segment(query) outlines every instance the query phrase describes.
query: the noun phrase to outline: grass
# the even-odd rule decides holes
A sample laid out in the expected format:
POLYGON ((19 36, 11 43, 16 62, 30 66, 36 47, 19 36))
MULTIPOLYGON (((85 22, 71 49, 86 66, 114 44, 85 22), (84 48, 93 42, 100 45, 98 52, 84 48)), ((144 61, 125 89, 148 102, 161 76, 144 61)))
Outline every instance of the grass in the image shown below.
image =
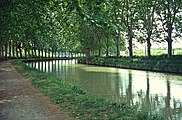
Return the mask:
POLYGON ((89 120, 93 119, 100 120, 104 119, 105 120, 113 120, 117 119, 122 120, 161 120, 165 119, 157 115, 148 115, 148 111, 136 111, 138 110, 134 106, 130 106, 126 103, 124 103, 118 104, 109 102, 107 99, 103 98, 100 96, 94 96, 89 94, 84 91, 78 86, 73 85, 63 80, 61 76, 59 77, 51 73, 45 73, 29 67, 24 64, 20 60, 18 61, 13 62, 14 67, 36 87, 41 92, 46 96, 47 96, 56 104, 68 111, 72 117, 85 120, 89 120))
MULTIPOLYGON (((167 54, 167 49, 151 49, 151 55, 154 56, 159 56, 167 54)), ((135 56, 146 56, 146 54, 144 50, 136 50, 134 53, 135 56)), ((173 55, 182 55, 182 49, 173 49, 173 55)))

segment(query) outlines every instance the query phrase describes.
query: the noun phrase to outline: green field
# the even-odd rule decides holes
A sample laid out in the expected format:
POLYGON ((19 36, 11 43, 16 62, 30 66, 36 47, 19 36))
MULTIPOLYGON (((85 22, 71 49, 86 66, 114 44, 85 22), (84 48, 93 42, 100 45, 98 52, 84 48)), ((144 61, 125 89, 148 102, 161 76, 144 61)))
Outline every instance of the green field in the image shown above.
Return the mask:
MULTIPOLYGON (((167 55, 167 49, 151 49, 151 55, 154 56, 163 55, 167 55)), ((146 54, 147 54, 145 50, 136 50, 135 52, 134 50, 134 55, 137 56, 146 56, 146 54)), ((182 55, 182 49, 173 49, 173 55, 182 55)))

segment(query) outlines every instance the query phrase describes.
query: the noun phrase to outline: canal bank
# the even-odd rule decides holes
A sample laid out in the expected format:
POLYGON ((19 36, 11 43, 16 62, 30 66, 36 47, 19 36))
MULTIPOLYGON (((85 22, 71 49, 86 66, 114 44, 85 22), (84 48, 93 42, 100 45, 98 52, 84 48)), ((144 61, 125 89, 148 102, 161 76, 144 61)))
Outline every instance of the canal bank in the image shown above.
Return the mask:
POLYGON ((182 56, 174 56, 170 58, 168 58, 165 56, 156 56, 148 58, 146 57, 132 57, 134 58, 126 57, 122 57, 118 58, 114 57, 85 57, 78 59, 78 63, 82 64, 95 65, 100 66, 113 67, 129 69, 144 70, 151 71, 162 72, 173 73, 177 73, 182 74, 182 56))

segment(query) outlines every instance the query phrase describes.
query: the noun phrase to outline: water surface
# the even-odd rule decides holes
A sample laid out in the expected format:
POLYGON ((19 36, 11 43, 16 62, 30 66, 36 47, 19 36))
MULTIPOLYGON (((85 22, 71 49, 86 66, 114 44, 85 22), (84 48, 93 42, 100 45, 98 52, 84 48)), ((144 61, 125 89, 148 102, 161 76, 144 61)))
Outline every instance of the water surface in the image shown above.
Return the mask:
POLYGON ((98 94, 102 96, 107 98, 113 102, 119 103, 126 102, 132 106, 136 106, 140 110, 147 110, 151 114, 155 114, 159 113, 164 115, 171 119, 178 120, 182 119, 182 75, 162 73, 156 72, 152 72, 136 70, 123 69, 107 67, 101 67, 88 65, 76 64, 76 60, 53 60, 55 61, 37 62, 27 63, 27 65, 45 72, 51 72, 63 76, 65 80, 71 82, 72 84, 80 86, 84 90, 92 94, 98 94))

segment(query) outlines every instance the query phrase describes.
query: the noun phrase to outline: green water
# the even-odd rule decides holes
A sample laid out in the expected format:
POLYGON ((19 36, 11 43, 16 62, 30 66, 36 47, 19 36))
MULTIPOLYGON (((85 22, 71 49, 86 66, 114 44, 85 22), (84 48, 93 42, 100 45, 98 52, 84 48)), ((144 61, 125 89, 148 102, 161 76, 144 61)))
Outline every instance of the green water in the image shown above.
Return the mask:
POLYGON ((147 111, 151 114, 161 114, 166 116, 170 119, 178 120, 182 119, 182 75, 153 72, 134 70, 105 67, 101 67, 88 65, 76 64, 76 60, 55 60, 53 61, 41 62, 37 62, 27 63, 27 65, 45 72, 52 72, 58 75, 63 76, 65 80, 75 85, 80 86, 84 90, 92 94, 100 95, 108 99, 113 102, 119 103, 126 102, 130 105, 138 108, 138 110, 142 110, 147 111))

